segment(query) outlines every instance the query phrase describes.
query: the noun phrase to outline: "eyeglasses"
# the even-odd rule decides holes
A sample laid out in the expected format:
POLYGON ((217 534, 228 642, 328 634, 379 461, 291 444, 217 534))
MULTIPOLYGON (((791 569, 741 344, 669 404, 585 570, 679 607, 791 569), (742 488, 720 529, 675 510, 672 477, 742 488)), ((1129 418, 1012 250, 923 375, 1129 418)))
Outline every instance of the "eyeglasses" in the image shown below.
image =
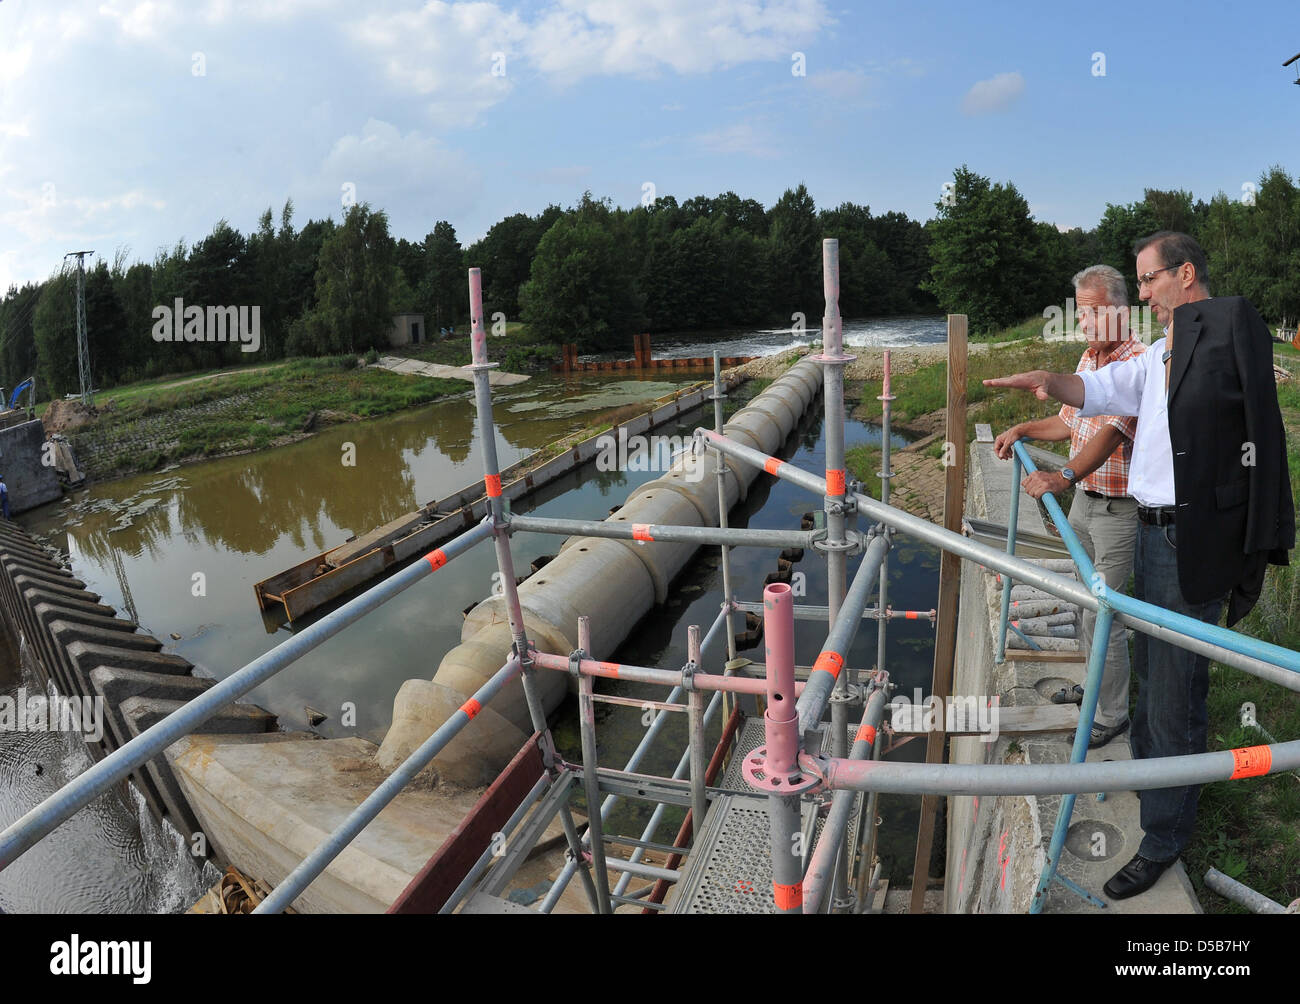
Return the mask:
POLYGON ((1180 268, 1183 263, 1177 265, 1150 271, 1137 277, 1138 285, 1140 287, 1151 283, 1156 275, 1162 272, 1174 270, 1180 268))

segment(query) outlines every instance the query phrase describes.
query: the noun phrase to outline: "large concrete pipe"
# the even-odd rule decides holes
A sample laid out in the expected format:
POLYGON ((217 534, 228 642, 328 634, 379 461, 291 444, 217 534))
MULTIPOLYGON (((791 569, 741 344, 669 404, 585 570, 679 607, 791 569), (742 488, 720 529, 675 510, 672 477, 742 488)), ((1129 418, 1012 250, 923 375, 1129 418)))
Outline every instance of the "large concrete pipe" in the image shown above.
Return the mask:
MULTIPOLYGON (((591 617, 591 655, 600 659, 609 658, 653 605, 666 601, 671 584, 693 555, 694 545, 573 537, 566 541, 555 558, 518 588, 528 637, 543 651, 565 655, 577 647, 576 631, 579 614, 591 617)), ((433 680, 406 680, 395 699, 393 721, 377 756, 380 767, 391 771, 432 734, 504 662, 512 642, 502 597, 491 597, 476 605, 464 621, 461 644, 446 654, 433 680)), ((531 730, 521 684, 516 678, 433 763, 443 779, 466 785, 489 783, 517 751, 531 730)), ((719 502, 712 460, 706 460, 691 474, 681 461, 662 476, 634 490, 610 521, 698 526, 717 525, 719 502)), ((805 359, 794 365, 726 423, 725 434, 766 453, 774 453, 815 398, 822 383, 821 366, 805 359)), ((733 466, 723 485, 728 509, 742 499, 758 471, 733 466)), ((562 674, 539 672, 537 681, 549 714, 563 700, 568 682, 562 674)))

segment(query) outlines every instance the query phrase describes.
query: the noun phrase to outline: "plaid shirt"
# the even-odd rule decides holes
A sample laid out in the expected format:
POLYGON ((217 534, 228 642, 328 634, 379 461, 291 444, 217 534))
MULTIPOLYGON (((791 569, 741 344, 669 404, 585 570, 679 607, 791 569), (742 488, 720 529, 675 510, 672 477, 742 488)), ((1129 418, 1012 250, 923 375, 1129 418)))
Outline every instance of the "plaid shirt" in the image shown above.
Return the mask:
MULTIPOLYGON (((1128 496, 1128 476, 1137 421, 1136 417, 1104 416, 1080 417, 1076 408, 1063 404, 1059 414, 1071 431, 1071 456, 1077 456, 1092 437, 1108 424, 1120 431, 1123 437, 1120 445, 1095 472, 1077 482, 1085 489, 1113 497, 1128 496)), ((1134 337, 1117 344, 1107 360, 1107 365, 1133 358, 1145 351, 1145 346, 1134 337)), ((1089 347, 1083 351, 1075 373, 1098 369, 1095 352, 1089 347)))

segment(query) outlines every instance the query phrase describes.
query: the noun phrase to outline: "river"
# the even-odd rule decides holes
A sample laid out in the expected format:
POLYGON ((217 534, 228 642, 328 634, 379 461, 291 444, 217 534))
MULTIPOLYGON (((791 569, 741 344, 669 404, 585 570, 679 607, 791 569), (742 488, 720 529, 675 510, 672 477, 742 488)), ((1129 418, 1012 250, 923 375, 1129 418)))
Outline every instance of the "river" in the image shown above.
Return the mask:
MULTIPOLYGON (((69 556, 72 572, 126 617, 131 617, 207 675, 221 679, 291 635, 287 626, 257 610, 252 584, 481 477, 481 458, 469 393, 386 418, 333 427, 299 443, 264 453, 227 458, 94 486, 20 517, 27 530, 69 556)), ((454 575, 440 575, 404 593, 257 689, 247 698, 276 713, 285 729, 307 729, 308 706, 329 716, 314 729, 326 738, 357 735, 377 741, 388 725, 397 688, 408 678, 433 676, 443 653, 459 642, 462 610, 490 593, 495 565, 490 549, 478 548, 457 560, 454 575), (345 703, 356 708, 355 728, 341 724, 345 703)), ((139 834, 138 814, 119 804, 96 809, 96 820, 82 827, 84 845, 77 854, 61 853, 74 873, 86 868, 79 897, 68 898, 55 887, 41 897, 37 848, 0 875, 0 910, 173 911, 212 877, 187 874, 162 882, 149 878, 162 860, 185 861, 174 839, 139 834), (89 876, 131 867, 130 861, 155 863, 134 873, 145 878, 100 890, 89 876)), ((498 453, 503 466, 580 428, 611 408, 653 398, 700 376, 668 371, 651 382, 604 374, 544 375, 494 393, 498 453)), ((689 568, 675 597, 649 615, 617 657, 633 663, 672 666, 685 662, 685 624, 709 624, 721 598, 718 574, 707 556, 689 568)), ((589 466, 540 491, 531 501, 533 513, 601 519, 637 485, 658 476, 655 472, 600 472, 589 466)), ((934 604, 937 563, 927 549, 904 546, 891 567, 892 605, 927 609, 934 604)), ((813 502, 783 483, 757 489, 736 518, 741 525, 787 527, 813 502)), ((25 746, 7 756, 0 745, 0 825, 54 790, 4 766, 38 756, 25 746)), ((943 319, 905 319, 912 327, 845 323, 846 343, 886 344, 905 330, 913 344, 943 340, 943 319)), ((890 630, 891 661, 917 669, 916 685, 928 683, 930 628, 915 623, 890 630)), ((760 594, 763 575, 775 568, 771 555, 735 550, 738 578, 760 594)), ((556 538, 519 533, 511 543, 518 571, 559 546, 556 538)), ((795 461, 820 470, 822 438, 819 417, 800 436, 795 461)), ((751 332, 738 354, 766 354, 788 347, 772 332, 751 332)), ((824 566, 807 556, 808 603, 825 603, 824 566)), ((656 356, 710 354, 715 343, 656 343, 656 356)), ((875 628, 865 624, 853 653, 874 663, 875 628)), ((820 636, 801 631, 798 658, 811 662, 820 636)), ((879 437, 879 431, 850 422, 848 443, 879 437)), ((65 751, 57 777, 76 772, 78 759, 65 751)), ((701 410, 669 434, 680 434, 712 415, 701 410)), ((610 749, 635 741, 634 729, 627 729, 610 749)), ((735 408, 752 390, 743 389, 728 405, 735 408)))

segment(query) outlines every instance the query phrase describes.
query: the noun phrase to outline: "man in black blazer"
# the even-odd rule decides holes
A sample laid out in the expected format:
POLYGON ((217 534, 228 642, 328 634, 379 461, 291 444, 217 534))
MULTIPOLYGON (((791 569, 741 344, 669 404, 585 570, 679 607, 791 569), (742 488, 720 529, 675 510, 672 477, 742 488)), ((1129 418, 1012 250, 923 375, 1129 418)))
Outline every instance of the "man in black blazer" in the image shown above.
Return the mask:
MULTIPOLYGON (((1080 414, 1138 415, 1128 488, 1139 504, 1139 531, 1135 555, 1135 594, 1139 599, 1215 624, 1229 596, 1228 625, 1236 623, 1255 604, 1268 562, 1285 564, 1295 536, 1294 510, 1268 332, 1254 308, 1243 297, 1209 299, 1208 268, 1203 251, 1189 235, 1162 231, 1135 244, 1140 297, 1151 305, 1167 334, 1142 355, 1088 374, 1055 374, 1039 371, 985 381, 988 385, 1020 388, 1080 408, 1080 414)), ((1137 632, 1133 648, 1138 695, 1131 736, 1133 752, 1139 759, 1204 753, 1207 735, 1208 658, 1137 632)), ((1147 890, 1177 858, 1194 832, 1199 785, 1139 792, 1144 837, 1136 855, 1104 885, 1107 895, 1118 900, 1147 890)))

